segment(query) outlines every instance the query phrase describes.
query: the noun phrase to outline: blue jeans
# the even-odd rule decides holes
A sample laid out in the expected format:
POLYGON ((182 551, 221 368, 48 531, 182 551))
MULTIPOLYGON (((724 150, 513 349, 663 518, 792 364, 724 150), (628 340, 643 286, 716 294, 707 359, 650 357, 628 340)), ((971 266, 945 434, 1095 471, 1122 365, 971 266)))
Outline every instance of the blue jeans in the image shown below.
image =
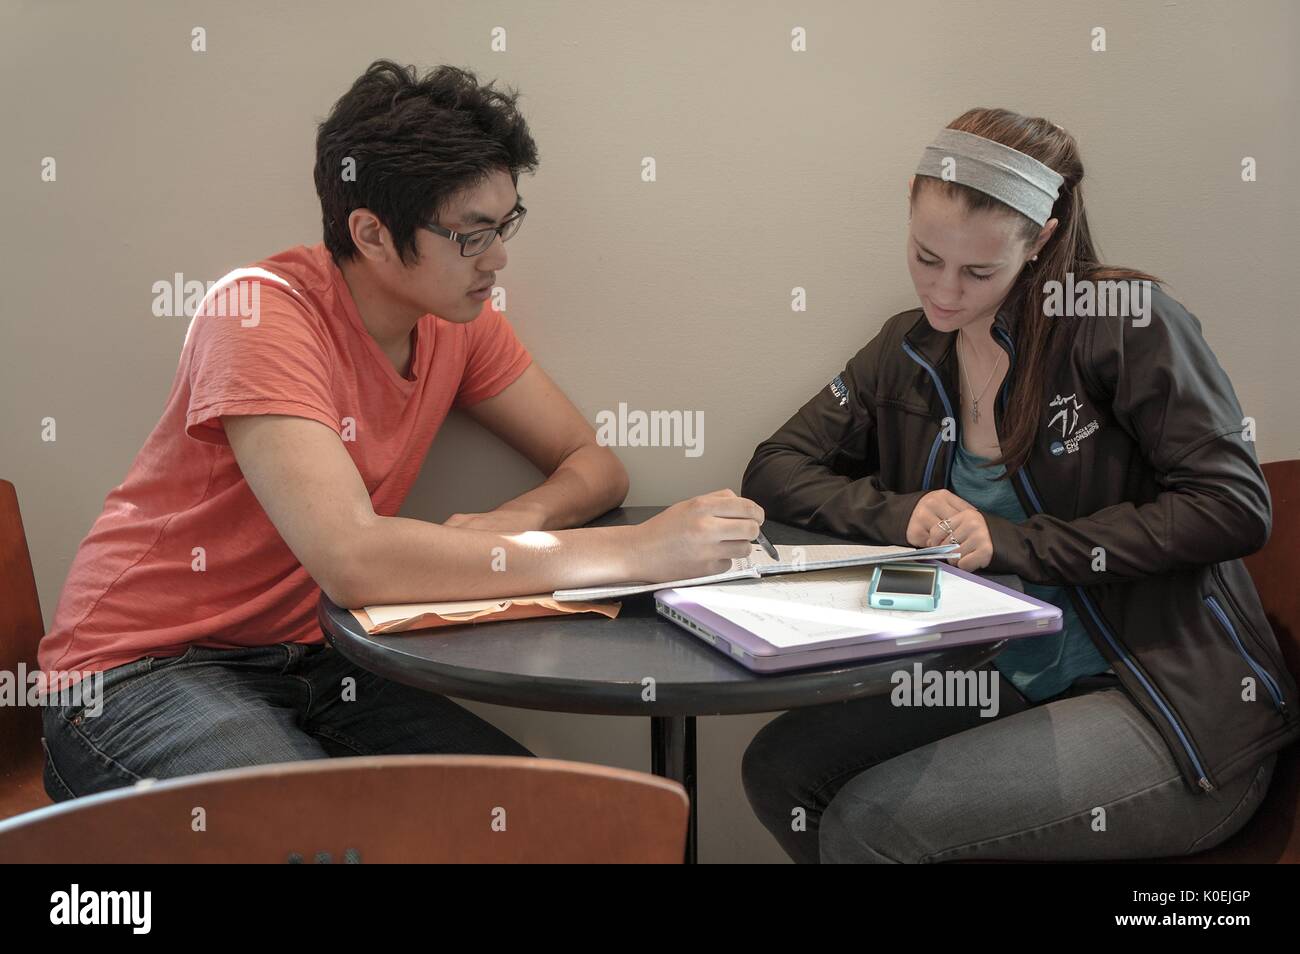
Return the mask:
POLYGON ((1151 858, 1189 854, 1213 847, 1241 829, 1263 799, 1277 758, 1273 755, 1206 794, 1186 783, 1161 736, 1110 674, 1082 678, 1059 696, 1033 704, 998 672, 999 712, 984 718, 976 706, 899 707, 887 695, 787 712, 762 728, 744 753, 742 775, 747 796, 758 818, 797 862, 919 863, 971 859, 1024 860, 1091 860, 1151 858))
POLYGON ((239 767, 339 756, 434 753, 532 755, 504 733, 444 697, 392 682, 355 666, 329 646, 286 644, 227 651, 193 647, 178 657, 147 657, 104 672, 100 714, 88 714, 82 706, 49 706, 43 711, 46 757, 44 785, 56 802, 129 785, 143 778, 168 778, 239 767))

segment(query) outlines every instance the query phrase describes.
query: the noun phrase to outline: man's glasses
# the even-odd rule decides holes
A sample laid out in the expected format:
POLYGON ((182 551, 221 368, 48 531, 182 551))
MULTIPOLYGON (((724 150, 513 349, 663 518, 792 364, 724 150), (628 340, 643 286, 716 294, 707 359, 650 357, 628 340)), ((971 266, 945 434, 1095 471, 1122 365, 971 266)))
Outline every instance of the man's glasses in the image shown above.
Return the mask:
POLYGON ((451 239, 460 245, 462 257, 472 257, 485 252, 492 244, 496 236, 500 235, 502 242, 509 240, 519 229, 527 209, 520 204, 516 206, 516 213, 497 226, 461 233, 446 229, 434 223, 427 223, 422 226, 435 234, 451 239))

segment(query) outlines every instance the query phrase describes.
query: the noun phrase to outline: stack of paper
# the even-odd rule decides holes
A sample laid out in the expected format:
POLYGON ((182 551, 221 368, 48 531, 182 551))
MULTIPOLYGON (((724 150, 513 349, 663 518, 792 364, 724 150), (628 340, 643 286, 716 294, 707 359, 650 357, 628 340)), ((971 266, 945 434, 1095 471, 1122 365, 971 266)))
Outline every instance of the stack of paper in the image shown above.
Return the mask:
POLYGON ((694 587, 683 591, 693 603, 739 626, 777 647, 788 648, 875 635, 897 638, 919 631, 946 631, 992 625, 1003 617, 1033 610, 1036 605, 1018 595, 949 572, 943 575, 940 607, 924 612, 878 609, 868 605, 869 576, 843 569, 816 573, 809 576, 694 587))

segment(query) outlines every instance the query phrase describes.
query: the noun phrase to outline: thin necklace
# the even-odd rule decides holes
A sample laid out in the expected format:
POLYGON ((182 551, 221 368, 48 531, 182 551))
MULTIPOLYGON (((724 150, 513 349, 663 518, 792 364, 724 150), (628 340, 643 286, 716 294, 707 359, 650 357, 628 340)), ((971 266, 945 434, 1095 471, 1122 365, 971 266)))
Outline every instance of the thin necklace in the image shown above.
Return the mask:
MULTIPOLYGON (((972 402, 972 422, 979 423, 979 402, 988 388, 993 376, 999 365, 999 359, 995 357, 995 361, 984 386, 977 397, 974 392, 973 387, 970 387, 972 402)), ((965 366, 964 359, 964 349, 962 345, 962 336, 959 329, 958 339, 959 356, 963 356, 963 361, 959 363, 959 368, 964 370, 965 366)), ((967 372, 966 377, 969 385, 970 378, 967 372)))

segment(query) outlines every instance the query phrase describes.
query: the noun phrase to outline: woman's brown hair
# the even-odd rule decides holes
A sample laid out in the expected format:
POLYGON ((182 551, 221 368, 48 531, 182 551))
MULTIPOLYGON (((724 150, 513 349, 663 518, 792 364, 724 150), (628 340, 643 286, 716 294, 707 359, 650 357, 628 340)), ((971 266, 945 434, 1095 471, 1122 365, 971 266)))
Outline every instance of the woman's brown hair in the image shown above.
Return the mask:
MULTIPOLYGON (((1069 133, 1045 118, 1024 116, 1007 110, 981 107, 966 111, 947 126, 1001 143, 1037 159, 1065 178, 1051 214, 1060 223, 1038 254, 1038 262, 1028 263, 1007 294, 1009 299, 1020 298, 1015 338, 1016 370, 1009 395, 1000 457, 994 463, 1004 464, 1008 477, 1024 465, 1032 447, 1037 426, 1039 402, 1061 322, 1044 314, 1045 284, 1053 280, 1065 285, 1067 273, 1073 272, 1076 281, 1137 280, 1160 281, 1146 272, 1102 265, 1087 221, 1081 185, 1084 169, 1077 143, 1069 133)), ((987 194, 958 183, 923 175, 915 176, 910 199, 915 202, 922 188, 939 189, 943 195, 960 200, 968 211, 1002 210, 1019 218, 1023 225, 1020 236, 1027 246, 1036 240, 1042 228, 1034 221, 987 194)))

